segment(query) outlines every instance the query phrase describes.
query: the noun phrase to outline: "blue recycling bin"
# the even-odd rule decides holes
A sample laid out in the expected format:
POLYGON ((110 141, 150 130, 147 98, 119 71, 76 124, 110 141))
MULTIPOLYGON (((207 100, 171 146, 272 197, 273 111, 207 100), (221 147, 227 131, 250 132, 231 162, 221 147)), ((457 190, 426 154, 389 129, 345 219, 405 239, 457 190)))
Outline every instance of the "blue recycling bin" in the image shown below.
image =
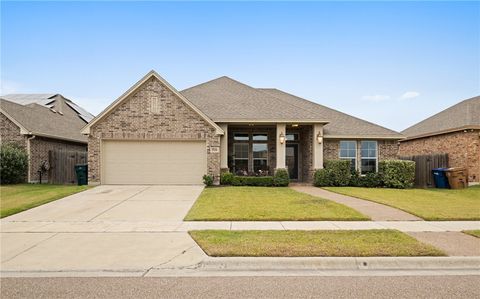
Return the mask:
POLYGON ((436 188, 450 188, 450 187, 447 176, 446 175, 446 170, 448 170, 448 168, 436 168, 432 170, 434 181, 436 188))

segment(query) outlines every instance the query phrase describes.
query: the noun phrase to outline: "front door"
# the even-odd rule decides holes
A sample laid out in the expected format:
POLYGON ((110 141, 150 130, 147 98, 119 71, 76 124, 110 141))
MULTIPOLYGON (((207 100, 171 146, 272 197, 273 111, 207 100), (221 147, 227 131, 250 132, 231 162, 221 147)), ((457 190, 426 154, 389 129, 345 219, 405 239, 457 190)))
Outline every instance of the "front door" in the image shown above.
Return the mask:
POLYGON ((298 178, 298 144, 287 144, 286 147, 286 165, 288 169, 289 175, 291 180, 297 180, 298 178))

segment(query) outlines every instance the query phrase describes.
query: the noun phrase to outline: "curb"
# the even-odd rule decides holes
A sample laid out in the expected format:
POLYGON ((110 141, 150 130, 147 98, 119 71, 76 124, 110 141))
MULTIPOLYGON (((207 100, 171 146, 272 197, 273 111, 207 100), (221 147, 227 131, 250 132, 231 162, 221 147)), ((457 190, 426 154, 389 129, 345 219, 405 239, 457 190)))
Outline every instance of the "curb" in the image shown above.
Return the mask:
POLYGON ((227 270, 248 271, 281 270, 455 270, 476 270, 480 269, 480 256, 473 257, 213 257, 209 257, 195 266, 196 269, 203 270, 227 270))

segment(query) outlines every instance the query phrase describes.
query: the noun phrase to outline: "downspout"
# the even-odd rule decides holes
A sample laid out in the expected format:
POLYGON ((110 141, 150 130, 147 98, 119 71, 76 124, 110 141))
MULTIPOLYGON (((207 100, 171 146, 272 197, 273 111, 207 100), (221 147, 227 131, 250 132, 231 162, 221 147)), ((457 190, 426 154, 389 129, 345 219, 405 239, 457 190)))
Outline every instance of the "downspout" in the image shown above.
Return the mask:
POLYGON ((32 136, 27 138, 27 145, 28 161, 28 165, 27 182, 30 183, 31 181, 31 158, 30 145, 30 141, 36 137, 35 135, 32 136))

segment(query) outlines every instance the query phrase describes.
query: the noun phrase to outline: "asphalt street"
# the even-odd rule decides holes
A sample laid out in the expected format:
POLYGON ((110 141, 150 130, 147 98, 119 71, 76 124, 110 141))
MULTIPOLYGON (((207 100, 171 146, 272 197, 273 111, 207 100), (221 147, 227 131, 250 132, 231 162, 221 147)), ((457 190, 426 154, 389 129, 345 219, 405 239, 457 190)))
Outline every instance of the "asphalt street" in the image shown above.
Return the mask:
POLYGON ((478 276, 393 276, 381 277, 377 276, 369 277, 177 277, 163 278, 159 277, 151 278, 34 278, 1 278, 1 298, 105 298, 260 298, 470 298, 480 298, 480 275, 478 276))

